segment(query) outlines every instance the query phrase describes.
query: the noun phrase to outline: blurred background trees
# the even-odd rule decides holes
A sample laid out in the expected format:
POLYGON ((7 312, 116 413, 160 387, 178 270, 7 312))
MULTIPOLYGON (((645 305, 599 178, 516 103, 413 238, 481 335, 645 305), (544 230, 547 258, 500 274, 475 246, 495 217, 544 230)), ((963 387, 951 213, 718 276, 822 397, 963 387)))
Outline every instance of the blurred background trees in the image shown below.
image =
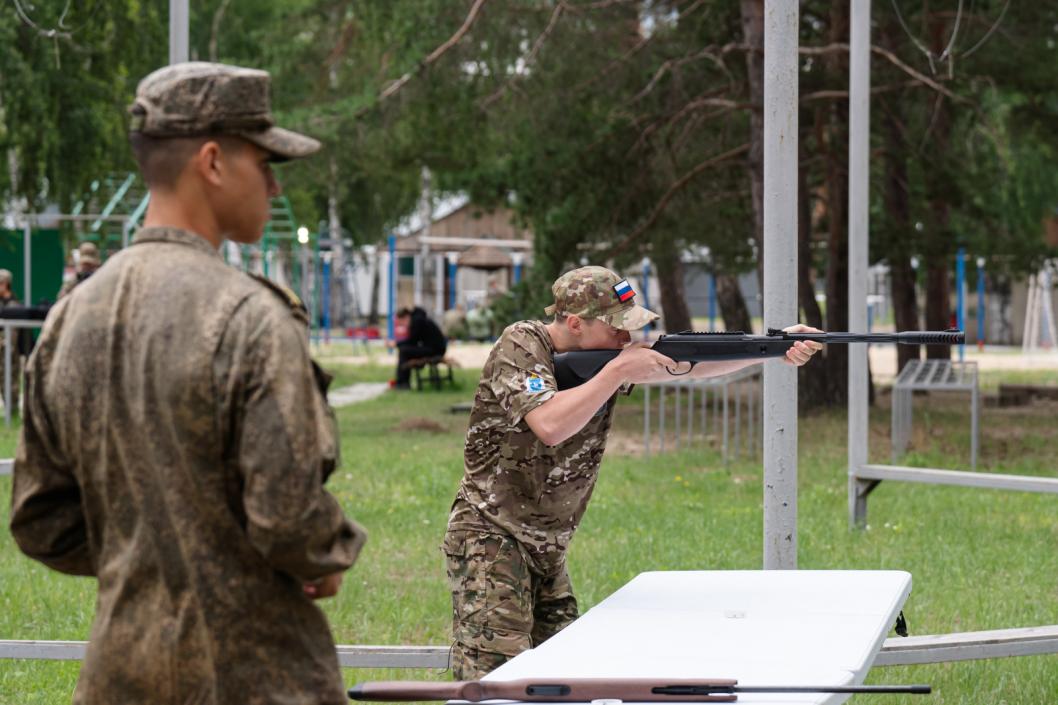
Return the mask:
MULTIPOLYGON (((662 282, 682 282, 682 253, 707 253, 726 327, 745 330, 751 323, 735 277, 758 269, 762 224, 762 92, 763 0, 213 0, 192 3, 191 57, 257 66, 273 71, 279 119, 322 138, 327 150, 317 159, 282 167, 281 180, 299 215, 344 226, 358 244, 378 243, 418 204, 423 166, 433 174, 435 190, 467 193, 478 206, 507 205, 535 235, 534 267, 501 308, 509 316, 531 315, 546 304, 555 275, 585 260, 627 270, 649 256, 662 282)), ((1034 271, 1048 254, 1041 227, 1058 205, 1058 5, 1045 3, 879 0, 872 10, 871 258, 890 266, 896 328, 946 328, 950 321, 951 266, 958 248, 991 258, 1005 275, 1034 271), (914 295, 916 282, 926 290, 924 311, 914 295)), ((8 156, 0 175, 0 199, 69 204, 101 173, 132 166, 124 140, 124 110, 140 77, 167 60, 166 2, 122 0, 36 5, 21 0, 0 12, 0 150, 8 156)), ((801 3, 801 178, 799 298, 803 322, 835 330, 846 330, 848 0, 807 0, 801 3)), ((820 404, 844 396, 845 351, 836 346, 823 365, 805 371, 805 394, 820 404)), ((682 287, 665 285, 660 303, 669 331, 692 327, 682 287)))

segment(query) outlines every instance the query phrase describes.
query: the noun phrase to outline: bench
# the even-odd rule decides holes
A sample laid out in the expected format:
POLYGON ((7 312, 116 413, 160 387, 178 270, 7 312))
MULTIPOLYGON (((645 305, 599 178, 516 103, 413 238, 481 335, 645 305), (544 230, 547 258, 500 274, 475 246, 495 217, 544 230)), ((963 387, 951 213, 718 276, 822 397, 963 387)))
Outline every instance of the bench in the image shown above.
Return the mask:
POLYGON ((426 371, 426 382, 432 385, 434 389, 440 390, 446 382, 454 388, 455 384, 453 369, 459 365, 452 359, 442 356, 434 356, 432 357, 414 358, 403 363, 402 368, 412 371, 413 383, 414 387, 421 392, 423 388, 423 372, 426 371))

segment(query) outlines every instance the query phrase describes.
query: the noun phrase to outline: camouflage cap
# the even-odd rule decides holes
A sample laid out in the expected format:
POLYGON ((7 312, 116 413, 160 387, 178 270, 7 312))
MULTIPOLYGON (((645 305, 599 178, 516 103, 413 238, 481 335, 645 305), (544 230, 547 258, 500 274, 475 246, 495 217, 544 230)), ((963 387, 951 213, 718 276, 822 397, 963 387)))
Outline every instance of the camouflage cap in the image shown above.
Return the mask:
POLYGON ((134 101, 129 110, 132 116, 130 130, 154 137, 182 137, 224 134, 239 136, 272 153, 278 161, 308 156, 320 149, 320 143, 313 138, 275 126, 270 104, 270 75, 265 71, 215 63, 189 62, 169 66, 151 73, 139 83, 134 101))
POLYGON ((635 292, 627 281, 608 269, 597 266, 585 266, 565 273, 557 279, 552 288, 555 303, 545 309, 547 315, 563 314, 602 320, 613 327, 629 331, 638 329, 658 319, 658 315, 634 302, 635 292))
POLYGON ((98 248, 94 243, 86 241, 82 243, 78 246, 78 264, 85 264, 98 266, 101 262, 98 248))

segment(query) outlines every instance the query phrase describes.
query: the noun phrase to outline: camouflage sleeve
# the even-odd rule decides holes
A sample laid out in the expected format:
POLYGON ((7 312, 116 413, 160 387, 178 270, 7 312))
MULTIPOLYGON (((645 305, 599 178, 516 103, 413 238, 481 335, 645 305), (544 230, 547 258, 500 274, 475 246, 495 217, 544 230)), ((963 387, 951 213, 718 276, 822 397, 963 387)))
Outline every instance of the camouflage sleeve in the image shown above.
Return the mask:
POLYGON ((48 405, 43 395, 52 343, 47 331, 42 337, 25 370, 26 388, 22 425, 13 467, 11 531, 21 550, 28 556, 64 573, 89 576, 95 574, 94 560, 88 545, 86 520, 82 508, 80 489, 70 463, 65 457, 56 438, 47 411, 48 405))
POLYGON ((324 487, 324 482, 336 463, 338 437, 325 399, 317 386, 303 326, 264 291, 241 306, 228 325, 214 363, 214 375, 223 390, 221 416, 243 487, 242 496, 249 540, 275 569, 307 582, 351 567, 367 536, 359 525, 345 517, 336 499, 324 487))
POLYGON ((529 328, 512 325, 499 339, 492 353, 493 358, 492 373, 487 383, 502 409, 507 413, 509 423, 513 426, 519 424, 527 414, 553 397, 557 391, 550 348, 529 328))

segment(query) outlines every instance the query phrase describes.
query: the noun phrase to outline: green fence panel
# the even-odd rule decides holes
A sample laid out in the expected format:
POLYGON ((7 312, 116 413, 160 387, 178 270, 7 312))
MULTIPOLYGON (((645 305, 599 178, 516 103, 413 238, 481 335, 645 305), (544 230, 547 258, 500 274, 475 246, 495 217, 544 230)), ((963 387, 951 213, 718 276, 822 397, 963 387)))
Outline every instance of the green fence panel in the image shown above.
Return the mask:
MULTIPOLYGON (((57 229, 34 229, 31 236, 31 291, 32 301, 27 303, 33 305, 45 302, 54 302, 62 283, 65 261, 65 254, 60 234, 57 229)), ((24 294, 24 233, 20 230, 15 231, 0 229, 0 268, 7 269, 13 273, 12 291, 17 299, 21 300, 24 294)))

